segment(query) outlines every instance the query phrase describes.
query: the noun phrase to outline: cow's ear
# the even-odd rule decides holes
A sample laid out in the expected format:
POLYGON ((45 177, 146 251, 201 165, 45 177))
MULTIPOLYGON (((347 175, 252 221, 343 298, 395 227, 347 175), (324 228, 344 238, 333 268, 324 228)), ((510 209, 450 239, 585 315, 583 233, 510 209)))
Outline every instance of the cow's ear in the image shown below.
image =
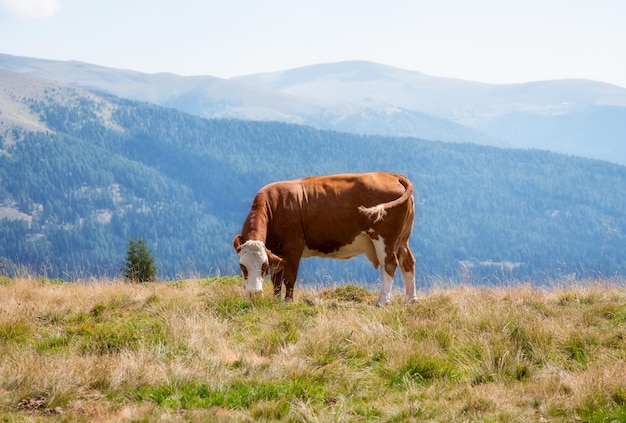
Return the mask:
POLYGON ((241 242, 241 238, 242 240, 241 234, 237 234, 239 235, 236 235, 233 241, 233 245, 237 253, 239 253, 240 252, 242 247, 241 242))
POLYGON ((282 269, 284 260, 271 252, 269 249, 266 249, 266 253, 267 253, 270 266, 273 270, 274 271, 278 271, 282 269))

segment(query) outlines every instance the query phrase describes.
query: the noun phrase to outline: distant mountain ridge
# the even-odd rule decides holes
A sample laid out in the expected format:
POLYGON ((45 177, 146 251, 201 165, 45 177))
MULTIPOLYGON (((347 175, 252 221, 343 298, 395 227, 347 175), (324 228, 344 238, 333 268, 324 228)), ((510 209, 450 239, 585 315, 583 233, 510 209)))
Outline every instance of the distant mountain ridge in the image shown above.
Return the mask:
POLYGON ((150 74, 114 69, 72 61, 68 62, 19 57, 0 54, 0 68, 53 80, 72 86, 103 92, 138 101, 146 101, 167 107, 171 107, 206 118, 232 118, 252 120, 273 120, 308 125, 324 129, 342 130, 357 133, 410 136, 447 141, 460 141, 493 144, 497 142, 478 131, 447 120, 416 111, 406 110, 390 104, 370 101, 360 102, 347 102, 343 100, 323 99, 293 95, 262 87, 255 87, 233 79, 224 79, 208 76, 184 77, 168 73, 150 74))
POLYGON ((360 61, 350 61, 315 65, 278 72, 251 75, 233 78, 251 85, 303 96, 349 101, 358 101, 365 98, 396 105, 407 109, 448 116, 463 107, 463 113, 473 116, 483 114, 482 108, 490 107, 489 112, 499 114, 528 109, 551 112, 555 106, 598 105, 626 106, 626 89, 610 84, 588 80, 575 80, 569 79, 512 84, 489 84, 427 75, 417 71, 409 71, 375 63, 360 61))
POLYGON ((495 85, 433 76, 363 61, 351 61, 316 65, 276 72, 225 79, 208 76, 184 77, 168 73, 150 74, 114 69, 78 62, 53 61, 0 54, 0 68, 55 80, 70 85, 108 93, 135 100, 151 102, 208 118, 232 118, 254 120, 274 120, 348 132, 377 135, 407 136, 451 142, 464 142, 518 148, 535 148, 600 159, 626 164, 626 88, 589 80, 566 80, 542 81, 520 84, 495 85))

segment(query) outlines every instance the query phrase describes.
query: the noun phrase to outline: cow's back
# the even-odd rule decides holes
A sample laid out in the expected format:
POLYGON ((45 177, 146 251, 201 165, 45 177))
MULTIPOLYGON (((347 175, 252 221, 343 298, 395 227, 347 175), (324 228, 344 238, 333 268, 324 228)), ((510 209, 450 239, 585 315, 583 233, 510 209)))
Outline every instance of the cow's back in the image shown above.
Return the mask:
MULTIPOLYGON (((399 176, 386 173, 379 172, 363 174, 347 174, 327 176, 314 176, 291 181, 276 182, 263 188, 264 194, 268 201, 272 216, 268 236, 270 248, 281 250, 290 244, 297 248, 301 246, 320 251, 332 251, 353 241, 361 232, 380 230, 379 225, 374 225, 371 219, 359 211, 359 207, 369 207, 399 199, 405 192, 406 188, 400 181, 399 176)), ((393 213, 403 216, 408 214, 408 208, 413 209, 412 199, 403 206, 401 204, 393 213)))

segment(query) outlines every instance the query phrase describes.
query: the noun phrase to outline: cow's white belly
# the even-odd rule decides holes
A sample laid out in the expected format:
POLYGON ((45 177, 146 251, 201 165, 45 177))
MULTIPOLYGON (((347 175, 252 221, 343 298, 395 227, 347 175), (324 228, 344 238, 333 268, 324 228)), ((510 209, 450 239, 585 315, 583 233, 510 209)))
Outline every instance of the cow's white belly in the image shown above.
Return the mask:
POLYGON ((374 253, 374 246, 369 236, 364 233, 360 233, 351 243, 341 247, 336 251, 329 253, 324 253, 316 250, 310 249, 305 245, 302 255, 303 258, 312 257, 320 257, 340 259, 348 259, 361 254, 366 254, 369 258, 372 253, 374 253))

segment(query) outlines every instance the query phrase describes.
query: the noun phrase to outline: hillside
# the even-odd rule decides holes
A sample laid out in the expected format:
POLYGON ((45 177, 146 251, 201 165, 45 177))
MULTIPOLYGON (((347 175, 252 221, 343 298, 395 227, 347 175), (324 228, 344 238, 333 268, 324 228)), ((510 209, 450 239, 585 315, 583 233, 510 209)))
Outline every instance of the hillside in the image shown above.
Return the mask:
POLYGON ((77 62, 52 61, 0 54, 0 68, 54 80, 73 86, 91 89, 130 99, 155 103, 207 118, 230 118, 250 120, 273 120, 368 135, 405 136, 451 142, 469 142, 485 145, 519 148, 534 148, 626 164, 626 88, 589 80, 560 80, 498 85, 438 77, 369 62, 355 61, 321 64, 266 74, 249 75, 228 79, 205 76, 184 77, 165 73, 151 75, 77 62))
MULTIPOLYGON (((510 150, 466 144, 433 142, 411 138, 361 136, 281 123, 228 120, 207 120, 174 110, 94 93, 10 72, 3 72, 2 137, 0 160, 0 225, 2 272, 12 273, 25 266, 31 272, 68 279, 118 274, 129 237, 143 237, 155 254, 161 278, 170 279, 180 275, 233 274, 238 267, 231 240, 239 232, 254 193, 267 182, 316 174, 384 170, 408 174, 416 188, 417 218, 411 245, 418 258, 417 273, 422 285, 445 275, 486 283, 518 278, 548 281, 553 277, 622 276, 624 271, 626 168, 613 164, 533 150, 510 150), (21 120, 3 119, 17 110, 21 120)), ((347 262, 309 259, 303 262, 301 277, 307 283, 355 279, 375 283, 380 276, 361 258, 347 262)))
POLYGON ((589 280, 583 285, 558 285, 539 290, 528 285, 484 288, 445 284, 420 294, 420 302, 406 306, 398 295, 386 309, 372 306, 375 295, 353 286, 316 290, 298 289, 293 303, 272 301, 270 283, 266 284, 266 297, 252 301, 242 296, 241 277, 232 278, 181 280, 167 284, 125 284, 108 280, 68 284, 56 281, 0 278, 0 417, 4 421, 94 422, 131 421, 210 421, 214 422, 275 421, 357 422, 361 421, 416 422, 500 421, 505 422, 614 422, 626 420, 625 342, 626 298, 624 286, 589 280))

